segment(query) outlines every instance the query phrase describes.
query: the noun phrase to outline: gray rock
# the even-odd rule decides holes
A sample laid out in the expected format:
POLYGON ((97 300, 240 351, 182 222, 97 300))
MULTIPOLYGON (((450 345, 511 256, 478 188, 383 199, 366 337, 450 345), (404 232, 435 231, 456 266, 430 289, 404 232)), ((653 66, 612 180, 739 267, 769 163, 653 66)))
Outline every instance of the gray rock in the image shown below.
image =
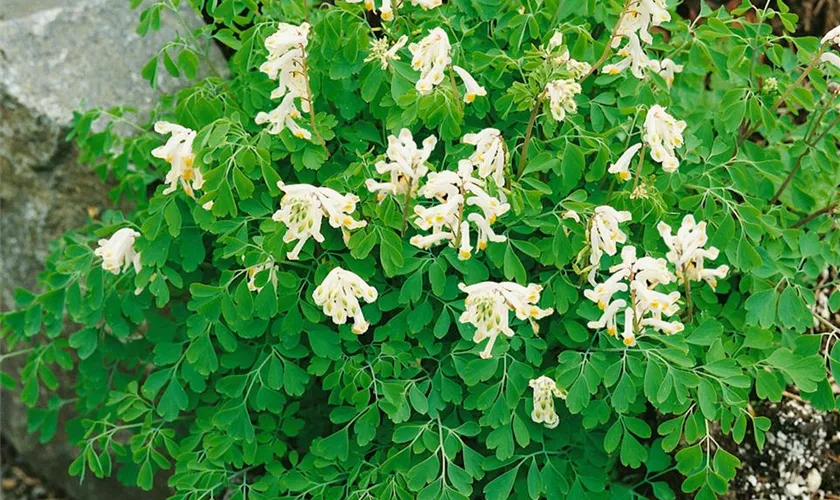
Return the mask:
MULTIPOLYGON (((19 287, 34 289, 48 251, 48 244, 69 229, 86 223, 89 208, 98 212, 109 207, 108 190, 88 166, 78 164, 76 148, 64 141, 74 109, 126 105, 149 111, 160 95, 139 76, 142 66, 167 42, 185 30, 173 16, 163 16, 161 30, 144 38, 134 34, 140 13, 129 9, 127 0, 0 0, 0 40, 0 240, 0 311, 13 308, 13 290, 19 287)), ((98 481, 89 474, 82 486, 65 472, 77 452, 68 442, 62 431, 49 445, 41 445, 26 432, 25 410, 14 392, 4 391, 0 395, 2 431, 22 457, 49 480, 76 499, 120 498, 124 500, 166 498, 165 478, 157 478, 155 491, 147 492, 120 487, 116 480, 98 481)), ((4 361, 3 371, 16 375, 24 360, 22 356, 4 361)), ((165 76, 158 85, 167 92, 177 89, 183 83, 165 76)), ((213 48, 214 67, 226 67, 221 54, 213 48)), ((189 11, 184 17, 197 26, 201 21, 189 11)), ((62 410, 60 426, 74 415, 62 410)), ((64 379, 61 385, 71 388, 73 380, 64 379)))

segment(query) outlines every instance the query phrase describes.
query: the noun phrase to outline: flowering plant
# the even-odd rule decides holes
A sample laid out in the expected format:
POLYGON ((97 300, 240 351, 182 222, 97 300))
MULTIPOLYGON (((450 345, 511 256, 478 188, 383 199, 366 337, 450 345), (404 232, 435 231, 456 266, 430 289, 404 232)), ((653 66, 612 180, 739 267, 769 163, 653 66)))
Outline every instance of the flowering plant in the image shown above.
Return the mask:
MULTIPOLYGON (((746 1, 733 11, 704 9, 686 21, 664 0, 588 1, 538 0, 376 0, 280 2, 190 0, 215 21, 164 47, 142 71, 153 86, 159 69, 196 78, 212 39, 229 48, 228 67, 163 100, 139 136, 116 135, 115 124, 133 119, 128 109, 78 113, 71 135, 131 212, 111 211, 62 239, 42 275, 43 293, 18 292, 20 309, 2 316, 6 344, 32 343, 2 356, 28 355, 20 398, 33 408, 31 428, 50 440, 60 407, 71 405, 80 416, 79 456, 69 472, 82 477, 116 475, 129 484, 150 489, 160 469, 169 469, 173 498, 490 498, 675 498, 674 486, 705 499, 725 494, 738 466, 737 444, 751 438, 761 447, 770 422, 750 410, 751 399, 780 400, 788 384, 818 409, 837 406, 827 374, 840 370, 836 325, 817 313, 816 277, 840 264, 838 130, 838 29, 821 39, 792 36, 797 21, 782 1, 759 8, 746 1), (77 397, 66 401, 56 394, 55 369, 74 371, 77 397), (91 125, 100 117, 111 118, 102 130, 91 125)), ((144 6, 139 32, 146 32, 179 2, 169 0, 144 6)), ((840 308, 836 291, 827 308, 840 308)))

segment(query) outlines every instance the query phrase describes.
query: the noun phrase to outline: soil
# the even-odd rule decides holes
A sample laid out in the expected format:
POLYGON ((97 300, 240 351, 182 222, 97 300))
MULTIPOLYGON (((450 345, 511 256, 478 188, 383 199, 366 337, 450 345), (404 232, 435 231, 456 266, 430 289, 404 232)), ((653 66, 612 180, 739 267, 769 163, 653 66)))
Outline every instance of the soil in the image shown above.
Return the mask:
POLYGON ((0 436, 0 497, 4 500, 70 500, 64 493, 48 485, 24 463, 19 460, 17 453, 11 446, 9 442, 0 436))

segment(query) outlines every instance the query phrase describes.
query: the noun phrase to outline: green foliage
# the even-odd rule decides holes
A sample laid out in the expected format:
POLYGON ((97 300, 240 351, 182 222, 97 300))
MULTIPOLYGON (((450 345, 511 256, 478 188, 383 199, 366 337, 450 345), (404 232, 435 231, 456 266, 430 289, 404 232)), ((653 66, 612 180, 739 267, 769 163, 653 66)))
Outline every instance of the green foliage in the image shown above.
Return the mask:
MULTIPOLYGON (((60 240, 41 277, 44 293, 17 292, 19 309, 2 317, 6 345, 32 344, 0 356, 28 356, 19 381, 22 401, 31 407, 30 430, 51 439, 60 407, 68 405, 81 417, 71 434, 81 449, 69 472, 81 478, 110 476, 148 490, 161 469, 169 469, 175 499, 350 498, 620 498, 724 495, 739 463, 727 445, 750 437, 762 448, 770 423, 747 408, 754 398, 778 401, 791 383, 815 408, 835 409, 826 369, 840 375, 840 352, 811 331, 815 281, 826 268, 840 266, 840 234, 830 212, 796 223, 837 200, 839 174, 835 100, 826 90, 837 69, 817 66, 796 82, 820 48, 817 39, 792 37, 797 19, 780 0, 777 10, 752 6, 748 0, 731 12, 707 8, 691 23, 673 13, 647 52, 686 66, 671 86, 655 73, 644 79, 596 72, 583 80, 575 112, 558 123, 542 105, 541 89, 560 73, 551 70, 540 48, 559 29, 573 58, 596 64, 621 13, 621 2, 545 0, 453 0, 431 11, 403 2, 392 23, 383 23, 359 3, 189 0, 190 7, 208 12, 215 24, 184 31, 141 69, 153 86, 161 68, 174 76, 211 75, 160 101, 148 123, 137 123, 132 109, 92 110, 76 115, 70 136, 99 175, 111 183, 113 199, 133 206, 129 213, 110 211, 60 240), (645 336, 634 348, 583 326, 601 314, 584 296, 588 244, 585 227, 561 216, 567 209, 586 214, 604 203, 633 213, 627 237, 648 254, 662 257, 667 250, 655 230, 660 220, 677 225, 686 213, 708 222, 710 242, 733 269, 716 289, 697 283, 680 334, 645 336), (434 134, 441 140, 429 161, 433 170, 452 170, 469 152, 459 139, 488 126, 501 129, 511 154, 507 198, 513 209, 494 225, 508 239, 463 262, 453 248, 416 249, 402 233, 403 199, 378 200, 363 185, 387 146, 387 136, 407 127, 419 138, 434 134), (257 70, 267 57, 264 42, 280 21, 298 24, 307 19, 313 25, 308 48, 315 126, 322 141, 267 133, 254 117, 277 106, 269 97, 276 84, 257 70), (479 358, 471 326, 459 322, 465 299, 457 284, 488 280, 543 284, 541 307, 554 307, 538 334, 522 321, 513 322, 514 337, 499 341, 490 359, 479 358), (327 186, 361 196, 358 211, 368 224, 344 241, 340 230, 324 227, 324 242, 306 244, 298 261, 288 261, 284 227, 273 221, 281 180, 327 186), (438 25, 449 34, 454 62, 470 71, 489 94, 465 105, 447 79, 429 95, 419 96, 407 48, 385 69, 367 58, 372 39, 408 35, 412 43, 438 25), (647 158, 637 164, 646 195, 639 197, 606 170, 632 142, 637 142, 645 112, 656 103, 687 123, 679 170, 670 175, 647 158), (311 298, 315 288, 337 264, 353 271, 378 290, 379 299, 363 308, 371 329, 359 336, 329 320, 311 298), (195 164, 206 180, 196 197, 162 191, 169 165, 150 153, 166 139, 150 130, 157 119, 195 129, 195 164), (143 269, 114 275, 104 271, 93 247, 122 227, 136 228, 143 269), (560 424, 553 430, 533 422, 529 379, 549 375, 568 395, 556 403, 560 424), (227 68, 212 68, 206 53, 214 40, 234 51, 227 68), (61 400, 55 370, 73 371, 76 398, 61 400), (252 291, 247 270, 271 258, 279 268, 256 272, 252 291), (673 475, 682 474, 681 493, 671 489, 673 475), (117 133, 126 122, 137 129, 130 137, 117 133), (783 32, 773 32, 769 21, 779 19, 783 32)), ((143 5, 137 33, 158 29, 161 15, 175 15, 178 0, 143 5)), ((835 291, 827 305, 837 312, 840 296, 835 291)), ((17 383, 4 373, 4 387, 17 383)))

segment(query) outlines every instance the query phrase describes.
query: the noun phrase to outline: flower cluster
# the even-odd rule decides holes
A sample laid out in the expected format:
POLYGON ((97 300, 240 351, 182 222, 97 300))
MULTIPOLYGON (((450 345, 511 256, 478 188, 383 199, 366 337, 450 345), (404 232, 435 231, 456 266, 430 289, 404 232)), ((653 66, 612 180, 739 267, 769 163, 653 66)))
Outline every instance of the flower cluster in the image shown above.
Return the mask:
POLYGON ((368 303, 372 303, 378 298, 378 291, 354 273, 336 266, 313 292, 313 299, 317 305, 322 307, 324 313, 332 318, 335 324, 345 324, 348 318, 352 318, 353 322, 352 332, 356 334, 361 334, 367 331, 369 326, 362 313, 358 298, 362 298, 368 303))
POLYGON ((369 191, 378 193, 378 200, 383 200, 386 194, 395 195, 407 194, 412 197, 419 182, 429 171, 426 163, 437 143, 437 138, 433 135, 426 138, 422 144, 422 148, 418 148, 409 129, 403 128, 397 137, 392 135, 388 137, 388 147, 386 151, 388 162, 381 160, 376 163, 375 168, 378 174, 388 176, 388 180, 384 182, 379 182, 373 179, 367 179, 365 184, 369 191))
POLYGON ((518 319, 529 321, 535 333, 540 330, 536 321, 553 313, 553 308, 542 309, 536 306, 540 299, 541 285, 530 284, 526 287, 512 282, 487 282, 471 285, 459 284, 459 289, 467 295, 465 302, 465 310, 459 317, 460 323, 469 323, 477 328, 472 341, 479 343, 486 339, 490 339, 480 355, 484 359, 492 358, 492 349, 500 333, 512 338, 514 332, 509 326, 509 312, 513 311, 518 319))
POLYGON ((659 233, 669 249, 666 257, 675 267, 677 277, 682 281, 705 281, 714 289, 717 284, 717 279, 722 279, 728 274, 729 266, 723 265, 709 269, 705 269, 705 259, 715 260, 719 254, 719 250, 713 246, 705 249, 708 239, 706 229, 707 225, 705 221, 697 223, 691 214, 685 216, 680 227, 674 236, 671 227, 664 222, 660 222, 657 227, 659 233))
POLYGON ((648 111, 644 124, 645 132, 643 140, 651 149, 651 158, 655 161, 662 164, 663 171, 670 173, 675 172, 679 166, 679 161, 676 156, 675 149, 682 146, 684 140, 682 134, 686 127, 686 122, 682 120, 677 120, 665 111, 664 107, 654 104, 648 111))
POLYGON ((135 239, 140 236, 140 233, 130 228, 121 228, 114 233, 110 238, 98 240, 98 247, 94 252, 95 255, 102 258, 102 269, 113 274, 119 274, 133 264, 136 273, 141 270, 140 253, 136 252, 134 248, 135 239))
POLYGON ((287 230, 283 238, 286 243, 297 240, 295 247, 287 253, 287 258, 291 260, 297 260, 300 252, 308 239, 312 238, 318 242, 322 242, 324 238, 321 232, 322 218, 327 217, 329 225, 334 228, 341 228, 345 242, 349 239, 348 231, 366 226, 366 222, 354 219, 350 214, 355 211, 359 198, 353 194, 343 195, 332 189, 304 184, 287 185, 278 181, 278 187, 285 193, 280 202, 280 208, 273 214, 272 219, 285 225, 287 230))
POLYGON ((666 0, 632 0, 627 10, 624 14, 616 31, 616 37, 611 42, 612 47, 617 47, 620 43, 621 38, 636 35, 643 41, 649 44, 653 41, 650 32, 650 28, 658 26, 670 20, 671 16, 667 9, 666 0))
POLYGON ((566 393, 557 387, 556 382, 550 378, 543 375, 538 378, 529 380, 529 385, 533 390, 533 409, 531 415, 532 421, 536 423, 542 423, 547 428, 551 429, 556 428, 559 423, 559 418, 555 410, 554 402, 554 398, 560 398, 565 399, 566 393))
POLYGON ((485 96, 486 92, 466 70, 456 65, 451 65, 452 61, 450 53, 451 47, 447 33, 442 29, 438 27, 430 30, 427 36, 418 42, 409 45, 409 50, 413 56, 411 64, 413 69, 420 71, 420 77, 414 86, 420 95, 429 95, 433 89, 443 81, 446 68, 451 67, 464 83, 466 90, 463 100, 468 103, 473 102, 476 96, 485 96))
POLYGON ((204 180, 200 170, 194 167, 193 143, 196 136, 195 131, 170 122, 159 121, 154 124, 154 130, 160 134, 172 134, 165 144, 154 149, 151 154, 157 158, 164 159, 171 167, 165 178, 165 183, 169 186, 163 191, 164 195, 174 192, 180 185, 188 196, 194 197, 194 191, 202 188, 204 180))
POLYGON ((558 121, 564 120, 567 113, 576 113, 577 109, 577 105, 573 99, 582 91, 580 84, 574 80, 570 79, 560 79, 549 82, 544 90, 549 100, 549 107, 553 118, 558 121))
POLYGON ((681 293, 675 291, 667 294, 654 289, 659 285, 666 285, 675 281, 676 277, 669 271, 666 259, 647 257, 637 258, 635 246, 625 246, 621 253, 622 262, 608 269, 613 275, 603 283, 598 284, 591 290, 584 290, 585 297, 596 303, 603 312, 598 321, 590 321, 587 326, 595 330, 606 328, 608 335, 616 336, 618 331, 616 317, 623 308, 625 322, 622 337, 624 343, 627 347, 636 345, 636 335, 649 326, 666 334, 672 334, 683 330, 683 325, 678 321, 667 321, 663 317, 671 317, 679 311, 678 301, 681 293), (617 292, 626 292, 630 289, 629 307, 626 300, 613 298, 617 292))
POLYGON ((477 133, 467 133, 462 139, 463 143, 475 146, 475 150, 469 159, 478 169, 478 175, 483 179, 491 177, 499 188, 505 184, 505 171, 509 158, 509 152, 500 131, 495 128, 486 128, 477 133))
POLYGON ((397 52, 404 47, 409 37, 403 35, 391 46, 387 38, 373 38, 370 43, 369 54, 364 61, 366 62, 375 61, 379 62, 382 70, 387 69, 391 61, 401 60, 397 52))
POLYGON ((548 43, 543 50, 543 55, 554 64, 559 67, 565 67, 574 79, 578 80, 589 73, 591 69, 591 65, 584 61, 578 61, 570 57, 568 49, 564 44, 563 34, 559 31, 555 31, 548 43))
POLYGON ((590 264, 591 268, 588 277, 590 283, 594 285, 594 277, 600 263, 601 258, 604 253, 611 256, 617 254, 617 245, 625 243, 627 239, 626 234, 620 229, 619 224, 632 220, 632 215, 627 211, 618 211, 607 205, 595 207, 594 214, 589 223, 588 234, 590 249, 590 264))
POLYGON ((273 110, 268 113, 262 112, 258 113, 255 119, 256 124, 269 124, 267 131, 271 134, 278 134, 287 128, 298 138, 311 139, 311 132, 299 126, 295 120, 302 116, 296 105, 295 99, 299 99, 302 112, 311 113, 308 77, 306 69, 306 49, 310 27, 309 23, 304 23, 299 26, 280 22, 277 32, 265 39, 265 46, 269 52, 267 60, 258 68, 271 79, 278 81, 278 86, 271 94, 272 99, 282 99, 281 103, 273 110))
POLYGON ((426 248, 446 242, 459 249, 459 258, 465 260, 471 257, 473 249, 470 236, 470 223, 474 224, 478 233, 476 246, 480 250, 485 250, 488 241, 501 242, 506 240, 505 236, 496 234, 491 227, 495 220, 510 209, 510 205, 486 193, 484 180, 473 176, 474 168, 470 159, 460 160, 457 172, 447 171, 429 173, 425 184, 418 193, 428 199, 435 199, 440 203, 431 207, 415 206, 415 224, 423 230, 432 232, 427 235, 414 235, 409 242, 419 248, 426 248), (465 209, 469 206, 475 206, 480 210, 465 216, 465 209))

